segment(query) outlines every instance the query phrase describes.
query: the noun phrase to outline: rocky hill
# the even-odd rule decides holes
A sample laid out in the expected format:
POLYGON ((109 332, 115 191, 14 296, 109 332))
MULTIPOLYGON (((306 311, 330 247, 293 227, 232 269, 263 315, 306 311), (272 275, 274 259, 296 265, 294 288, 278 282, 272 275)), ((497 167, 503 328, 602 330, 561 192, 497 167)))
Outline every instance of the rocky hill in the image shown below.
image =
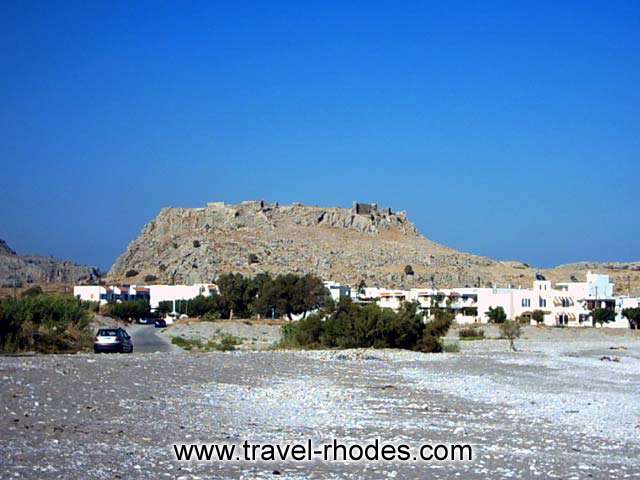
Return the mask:
MULTIPOLYGON (((110 281, 133 283, 150 282, 210 282, 223 272, 239 272, 250 276, 263 271, 275 274, 284 272, 313 273, 321 277, 355 285, 364 280, 365 284, 392 287, 485 285, 489 284, 530 286, 535 271, 522 262, 512 261, 504 262, 460 252, 433 242, 421 235, 403 212, 396 213, 372 204, 356 204, 350 209, 295 205, 281 206, 257 201, 231 205, 213 202, 202 208, 166 208, 144 228, 140 235, 115 262, 108 275, 110 281), (404 273, 408 264, 414 274, 404 273)), ((573 274, 582 280, 586 271, 581 264, 571 268, 545 272, 554 281, 568 281, 573 274)), ((634 282, 640 284, 640 272, 634 272, 634 282)))
POLYGON ((97 268, 79 265, 69 261, 59 260, 52 257, 29 255, 17 255, 15 251, 9 247, 5 241, 0 238, 0 287, 11 287, 14 283, 14 277, 17 286, 27 286, 31 284, 66 284, 89 283, 96 282, 100 275, 97 268))

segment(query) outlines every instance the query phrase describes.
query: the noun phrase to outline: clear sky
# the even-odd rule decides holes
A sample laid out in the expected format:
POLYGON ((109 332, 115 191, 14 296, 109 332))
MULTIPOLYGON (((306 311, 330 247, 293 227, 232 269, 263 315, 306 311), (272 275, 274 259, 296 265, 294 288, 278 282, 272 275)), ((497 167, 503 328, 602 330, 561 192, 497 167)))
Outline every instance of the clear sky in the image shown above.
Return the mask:
POLYGON ((525 2, 343 2, 104 2, 4 2, 0 22, 0 236, 21 253, 51 254, 106 269, 163 206, 201 207, 208 201, 236 202, 247 199, 349 207, 354 199, 406 211, 426 237, 461 250, 502 259, 518 259, 541 267, 582 260, 640 260, 639 178, 640 174, 640 1, 542 1, 525 2))

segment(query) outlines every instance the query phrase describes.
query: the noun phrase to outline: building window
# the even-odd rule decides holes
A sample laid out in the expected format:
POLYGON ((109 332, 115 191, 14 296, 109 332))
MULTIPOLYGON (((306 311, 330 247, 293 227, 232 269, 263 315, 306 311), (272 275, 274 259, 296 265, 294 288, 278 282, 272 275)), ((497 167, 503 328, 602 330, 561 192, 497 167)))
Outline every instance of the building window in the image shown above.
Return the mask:
POLYGON ((522 307, 529 307, 531 306, 531 302, 530 299, 524 298, 522 300, 522 307))
POLYGON ((540 298, 539 301, 539 307, 546 307, 547 304, 546 299, 540 298))

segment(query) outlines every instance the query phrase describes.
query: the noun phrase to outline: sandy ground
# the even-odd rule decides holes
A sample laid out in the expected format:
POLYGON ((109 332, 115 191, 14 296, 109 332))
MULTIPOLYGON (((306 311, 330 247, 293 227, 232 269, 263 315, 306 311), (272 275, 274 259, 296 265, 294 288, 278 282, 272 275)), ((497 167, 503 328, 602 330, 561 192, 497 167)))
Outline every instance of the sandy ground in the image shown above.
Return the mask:
POLYGON ((640 401, 640 338, 633 332, 530 328, 517 343, 520 352, 510 352, 504 340, 461 342, 461 353, 424 355, 410 352, 361 350, 301 352, 235 352, 229 353, 38 356, 25 358, 0 357, 0 478, 408 478, 526 478, 599 479, 640 477, 640 401), (281 463, 265 465, 242 463, 178 463, 173 459, 172 442, 305 441, 308 437, 320 444, 335 437, 346 443, 380 439, 408 444, 466 442, 475 446, 473 462, 388 464, 376 463, 281 463), (606 356, 619 361, 600 360, 606 356))

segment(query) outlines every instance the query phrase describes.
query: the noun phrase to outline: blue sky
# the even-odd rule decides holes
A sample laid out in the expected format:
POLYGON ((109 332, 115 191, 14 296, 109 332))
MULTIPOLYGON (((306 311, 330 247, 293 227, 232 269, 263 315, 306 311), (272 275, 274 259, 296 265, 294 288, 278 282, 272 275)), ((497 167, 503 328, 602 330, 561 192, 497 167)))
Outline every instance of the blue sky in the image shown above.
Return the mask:
POLYGON ((269 2, 104 2, 7 2, 0 17, 0 236, 21 253, 51 254, 106 269, 163 206, 201 207, 208 201, 237 202, 248 198, 344 207, 359 199, 406 211, 427 238, 466 251, 501 259, 519 259, 541 267, 582 260, 640 260, 638 181, 640 174, 640 4, 634 1, 514 2, 269 2))

